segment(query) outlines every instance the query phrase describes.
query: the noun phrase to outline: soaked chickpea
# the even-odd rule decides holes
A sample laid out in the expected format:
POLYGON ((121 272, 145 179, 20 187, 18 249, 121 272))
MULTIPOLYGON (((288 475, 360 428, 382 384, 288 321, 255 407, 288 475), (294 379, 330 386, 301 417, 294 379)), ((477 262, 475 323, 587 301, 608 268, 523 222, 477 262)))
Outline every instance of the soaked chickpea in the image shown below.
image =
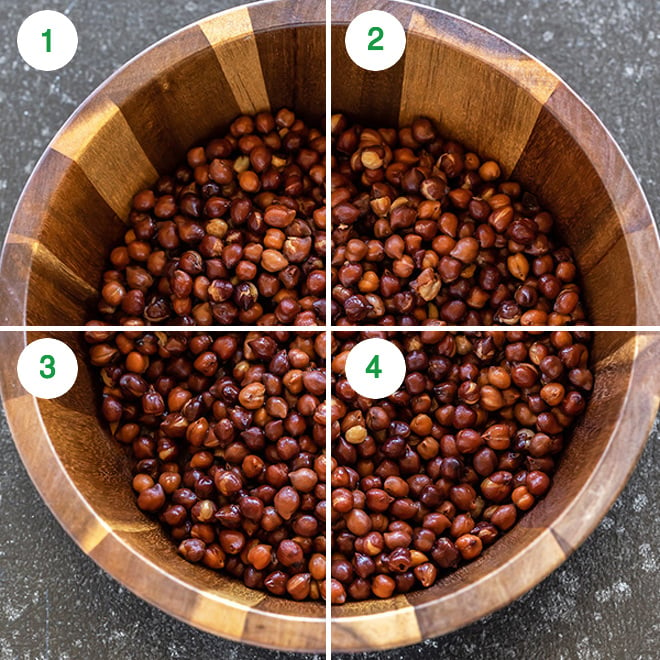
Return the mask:
MULTIPOLYGON (((86 335, 93 365, 99 369, 104 391, 101 413, 130 457, 133 473, 131 483, 138 508, 161 523, 184 559, 241 579, 246 586, 293 600, 319 599, 325 588, 325 427, 323 409, 325 389, 324 333, 299 334, 250 332, 226 334, 157 331, 110 333, 92 325, 86 335), (291 378, 292 364, 304 369, 298 378, 291 378)), ((332 597, 337 603, 346 598, 333 582, 332 597)), ((356 519, 355 527, 371 529, 370 520, 356 519)), ((138 200, 143 207, 153 202, 144 194, 138 200)), ((203 158, 203 154, 195 152, 189 158, 203 158)))
MULTIPOLYGON (((431 586, 450 571, 479 557, 549 491, 558 455, 569 438, 572 422, 583 413, 594 379, 588 365, 590 334, 578 331, 535 334, 499 331, 455 333, 436 328, 422 332, 338 332, 333 336, 332 375, 333 392, 331 433, 333 450, 331 509, 333 536, 333 603, 388 597, 431 586), (369 335, 391 340, 402 350, 408 372, 399 390, 383 401, 356 396, 345 377, 346 357, 353 346, 369 335)), ((487 176, 497 176, 492 161, 482 164, 487 176)), ((404 249, 399 241, 386 242, 386 250, 404 249)), ((360 248, 354 241, 351 250, 360 248)))

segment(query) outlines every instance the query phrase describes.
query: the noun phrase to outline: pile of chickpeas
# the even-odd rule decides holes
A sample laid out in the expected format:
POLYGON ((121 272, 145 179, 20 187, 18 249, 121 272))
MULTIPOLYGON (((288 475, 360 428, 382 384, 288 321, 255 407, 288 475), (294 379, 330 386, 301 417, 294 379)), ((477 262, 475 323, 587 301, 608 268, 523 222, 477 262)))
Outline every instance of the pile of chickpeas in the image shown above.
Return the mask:
POLYGON ((189 150, 185 162, 170 176, 160 176, 154 187, 135 194, 123 242, 110 252, 110 268, 104 273, 98 309, 104 321, 117 324, 165 324, 173 322, 186 325, 322 325, 325 315, 325 136, 317 129, 311 128, 285 108, 274 115, 267 112, 236 118, 225 136, 189 150))
POLYGON ((133 484, 139 508, 161 522, 185 559, 240 578, 246 586, 299 600, 320 597, 325 578, 325 519, 326 511, 325 454, 325 334, 258 333, 226 334, 139 331, 112 333, 95 328, 86 333, 91 363, 100 370, 104 386, 101 412, 118 442, 125 448, 133 466, 133 484))
POLYGON ((332 443, 332 598, 334 603, 378 597, 383 598, 432 585, 441 575, 478 556, 508 529, 548 491, 559 455, 567 439, 567 430, 584 410, 594 380, 589 365, 588 333, 559 331, 540 335, 521 332, 453 333, 435 329, 417 333, 379 333, 339 332, 333 337, 331 425, 332 443), (408 370, 402 386, 391 396, 379 402, 357 395, 344 375, 348 353, 357 342, 374 335, 390 340, 402 350, 408 370))
POLYGON ((589 333, 576 327, 587 322, 572 251, 555 236, 553 216, 498 165, 441 136, 432 121, 423 117, 400 129, 365 128, 340 115, 332 116, 329 293, 326 300, 326 138, 287 109, 236 118, 225 135, 188 150, 184 164, 134 196, 123 241, 112 249, 100 289, 98 314, 86 334, 91 364, 99 370, 102 386, 101 415, 131 462, 137 507, 160 522, 184 559, 240 579, 246 586, 295 600, 330 598, 333 604, 392 596, 431 586, 447 573, 478 557, 546 494, 573 422, 584 412, 594 382, 589 363, 589 333), (373 336, 391 341, 402 351, 407 369, 402 386, 385 399, 369 399, 355 392, 344 371, 348 354, 357 343, 373 336), (227 333, 176 326, 246 326, 227 333), (473 326, 520 326, 515 330, 469 331, 473 326), (524 328, 540 325, 558 327, 553 333, 524 328), (326 516, 333 534, 326 547, 326 516), (444 325, 466 326, 462 331, 445 331, 444 325), (417 332, 391 326, 420 326, 417 332), (332 580, 327 590, 326 564, 332 580))
POLYGON ((332 190, 332 319, 334 324, 416 325, 432 318, 460 325, 564 325, 585 321, 576 268, 570 249, 560 244, 553 232, 553 216, 541 207, 536 197, 503 176, 500 166, 493 160, 484 161, 455 141, 442 139, 430 119, 420 118, 402 129, 371 129, 350 123, 342 114, 333 117, 332 190))

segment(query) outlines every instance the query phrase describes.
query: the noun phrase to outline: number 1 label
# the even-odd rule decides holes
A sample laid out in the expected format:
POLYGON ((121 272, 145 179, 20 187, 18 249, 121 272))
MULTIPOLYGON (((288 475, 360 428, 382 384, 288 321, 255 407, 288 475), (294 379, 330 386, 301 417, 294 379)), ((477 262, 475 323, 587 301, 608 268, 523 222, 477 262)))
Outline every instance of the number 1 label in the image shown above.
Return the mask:
POLYGON ((51 52, 51 30, 50 28, 43 32, 41 36, 45 38, 46 40, 46 52, 49 53, 51 52))
POLYGON ((52 10, 42 10, 32 14, 25 19, 19 28, 16 40, 19 53, 25 62, 35 69, 42 71, 53 71, 61 68, 71 61, 76 52, 78 44, 78 38, 77 31, 73 23, 65 14, 52 10))

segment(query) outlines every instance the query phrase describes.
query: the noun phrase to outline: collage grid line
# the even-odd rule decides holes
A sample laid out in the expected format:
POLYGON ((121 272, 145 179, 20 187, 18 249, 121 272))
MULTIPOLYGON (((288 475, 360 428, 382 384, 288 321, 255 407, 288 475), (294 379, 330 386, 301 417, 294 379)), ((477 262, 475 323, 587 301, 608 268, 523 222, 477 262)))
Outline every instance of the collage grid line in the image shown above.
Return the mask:
POLYGON ((631 325, 619 326, 569 325, 565 326, 545 325, 540 326, 520 325, 442 325, 434 323, 406 326, 355 325, 334 325, 330 318, 330 303, 332 298, 330 238, 332 234, 331 193, 331 164, 332 64, 331 39, 332 3, 326 2, 326 100, 325 104, 326 158, 326 236, 328 247, 325 266, 326 278, 325 288, 326 306, 325 324, 320 326, 270 325, 187 326, 183 327, 172 326, 80 325, 16 325, 0 326, 0 336, 4 333, 82 333, 99 330, 111 332, 134 332, 162 330, 173 333, 184 332, 202 332, 207 331, 215 333, 234 332, 325 332, 326 368, 326 489, 326 519, 325 523, 326 545, 326 607, 325 626, 326 635, 325 658, 330 660, 332 653, 332 607, 330 599, 331 569, 330 557, 332 525, 330 512, 332 443, 331 438, 331 422, 332 374, 330 366, 332 359, 331 350, 333 334, 345 332, 375 333, 392 332, 403 333, 437 331, 460 332, 523 332, 536 333, 560 331, 602 332, 641 333, 660 333, 660 325, 631 325))

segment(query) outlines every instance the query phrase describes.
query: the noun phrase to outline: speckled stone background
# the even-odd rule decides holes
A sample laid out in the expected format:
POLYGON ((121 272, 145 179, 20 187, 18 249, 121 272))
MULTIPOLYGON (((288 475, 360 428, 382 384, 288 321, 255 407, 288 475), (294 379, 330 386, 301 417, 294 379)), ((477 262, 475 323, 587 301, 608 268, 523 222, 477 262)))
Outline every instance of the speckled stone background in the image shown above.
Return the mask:
MULTIPOLYGON (((629 484, 596 531, 560 569, 516 603, 454 634, 388 653, 352 655, 357 660, 411 660, 415 658, 579 658, 584 660, 650 658, 660 657, 660 486, 659 424, 629 484)), ((221 640, 186 626, 134 597, 89 560, 65 534, 39 498, 17 456, 4 417, 0 417, 0 659, 29 658, 223 658, 227 660, 280 659, 291 656, 221 640)), ((229 0, 167 2, 147 0, 21 2, 0 0, 0 237, 4 235, 20 191, 47 142, 79 103, 118 66, 163 36, 210 13, 242 3, 229 0), (79 51, 73 61, 60 72, 34 72, 18 57, 14 37, 25 16, 44 8, 62 10, 75 22, 79 33, 79 51)), ((540 58, 568 82, 600 116, 630 160, 645 189, 656 217, 660 217, 660 130, 658 121, 660 80, 660 4, 655 0, 451 0, 425 3, 465 16, 502 34, 540 58)))

